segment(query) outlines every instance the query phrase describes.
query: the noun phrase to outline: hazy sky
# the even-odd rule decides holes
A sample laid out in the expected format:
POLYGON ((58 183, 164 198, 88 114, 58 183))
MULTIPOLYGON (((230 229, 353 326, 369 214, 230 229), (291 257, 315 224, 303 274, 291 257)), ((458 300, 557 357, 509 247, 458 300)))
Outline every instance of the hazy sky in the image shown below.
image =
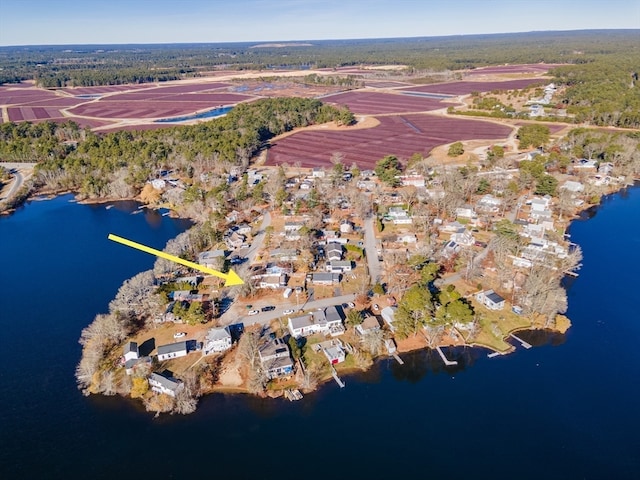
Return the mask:
POLYGON ((74 2, 67 0, 0 0, 0 45, 155 43, 211 42, 340 39, 430 36, 555 30, 640 28, 640 0, 81 0, 74 2))

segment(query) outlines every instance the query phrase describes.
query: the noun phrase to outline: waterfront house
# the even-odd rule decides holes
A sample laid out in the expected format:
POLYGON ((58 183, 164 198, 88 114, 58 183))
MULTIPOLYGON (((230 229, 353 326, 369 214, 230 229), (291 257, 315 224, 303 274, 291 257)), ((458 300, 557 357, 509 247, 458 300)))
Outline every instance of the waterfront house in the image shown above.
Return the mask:
POLYGON ((233 232, 226 237, 224 241, 228 247, 233 250, 240 248, 245 246, 246 237, 238 232, 233 232))
POLYGON ((384 308, 383 308, 380 313, 384 321, 389 327, 392 332, 394 331, 393 323, 395 320, 395 313, 397 309, 398 308, 393 306, 389 306, 384 308))
POLYGON ((178 392, 184 387, 181 381, 178 380, 167 374, 161 374, 153 372, 149 377, 148 381, 152 391, 162 394, 166 394, 174 398, 178 392))
POLYGON ((208 251, 199 253, 198 258, 198 264, 199 264, 208 268, 221 268, 224 262, 224 258, 225 258, 227 254, 225 250, 219 249, 208 251))
POLYGON ((208 331, 204 345, 204 354, 206 355, 225 351, 232 347, 232 338, 228 327, 221 328, 212 328, 208 331))
POLYGON ((560 187, 561 190, 567 190, 573 193, 578 193, 584 191, 584 186, 581 182, 568 180, 561 186, 560 187))
POLYGON ((505 299, 503 298, 492 290, 488 290, 476 294, 476 299, 488 308, 492 310, 502 310, 505 305, 505 299))
POLYGON ((288 328, 290 333, 293 337, 298 338, 318 333, 329 334, 335 336, 344 333, 344 327, 342 323, 343 319, 342 312, 335 306, 331 306, 322 310, 318 310, 309 314, 288 318, 288 328))
POLYGON ((125 344, 123 357, 125 362, 129 360, 136 360, 139 358, 139 354, 138 343, 130 341, 125 344))
POLYGON ((262 365, 266 372, 269 379, 277 378, 293 374, 293 362, 291 358, 288 345, 280 338, 273 338, 260 346, 258 350, 260 360, 262 365))
POLYGON ((363 322, 355 327, 355 330, 357 334, 363 337, 369 334, 380 330, 380 324, 375 316, 366 316, 363 322))
POLYGON ((157 354, 158 361, 162 361, 175 358, 186 356, 188 352, 187 347, 187 341, 182 341, 180 342, 159 346, 158 345, 157 354))
POLYGON ((322 341, 319 345, 331 365, 338 364, 344 362, 346 356, 341 340, 334 339, 323 342, 322 341))
POLYGON ((389 338, 384 340, 384 345, 387 351, 390 355, 394 354, 397 350, 397 347, 393 339, 389 338))

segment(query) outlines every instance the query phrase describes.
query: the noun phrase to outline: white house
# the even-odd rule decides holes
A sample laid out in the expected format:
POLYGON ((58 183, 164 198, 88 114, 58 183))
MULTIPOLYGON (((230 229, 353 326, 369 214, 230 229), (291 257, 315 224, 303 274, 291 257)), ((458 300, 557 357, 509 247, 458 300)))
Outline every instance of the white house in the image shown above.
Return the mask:
POLYGON ((376 317, 374 316, 367 316, 363 321, 363 322, 355 327, 356 333, 363 337, 366 335, 380 330, 380 326, 376 317))
POLYGON ((325 248, 325 258, 329 261, 337 261, 342 260, 343 254, 343 249, 342 244, 336 242, 332 243, 328 243, 325 248))
POLYGON ((476 217, 476 214, 472 206, 465 206, 463 207, 458 207, 455 211, 456 217, 467 218, 471 219, 476 217))
POLYGON ((288 345, 280 338, 274 338, 261 345, 258 350, 260 360, 267 373, 269 379, 287 376, 293 373, 293 362, 291 358, 288 345))
POLYGON ((462 246, 471 246, 475 243, 475 239, 470 231, 464 228, 463 228, 452 234, 451 233, 450 240, 462 246))
POLYGON ((407 175, 403 175, 399 176, 400 181, 402 186, 406 186, 425 187, 426 183, 423 175, 413 174, 409 174, 407 175))
POLYGON ((351 233, 353 230, 353 225, 350 221, 346 220, 343 220, 340 224, 340 232, 343 233, 351 233))
POLYGON ((242 223, 242 224, 235 225, 235 226, 230 229, 242 235, 250 235, 252 231, 252 226, 246 223, 242 223))
POLYGON ((492 310, 502 310, 505 305, 505 299, 503 298, 492 290, 486 290, 488 291, 479 292, 476 296, 477 300, 488 308, 492 310))
POLYGON ((290 333, 293 337, 298 338, 318 333, 337 335, 344 333, 344 327, 342 323, 343 318, 341 313, 336 306, 331 306, 322 310, 318 310, 309 314, 288 318, 288 328, 290 333))
POLYGON ((148 379, 149 384, 152 390, 158 393, 162 394, 166 394, 174 398, 178 392, 183 388, 183 384, 178 380, 174 378, 169 376, 165 376, 158 373, 152 373, 148 379))
POLYGON ((213 353, 222 352, 228 350, 232 345, 232 338, 228 327, 221 328, 212 328, 208 331, 204 345, 204 354, 207 355, 213 353))
POLYGON ((392 332, 395 330, 393 324, 395 320, 395 313, 398 307, 388 306, 381 310, 381 315, 386 324, 387 324, 392 332))
POLYGON ((501 199, 490 194, 486 194, 478 200, 477 205, 477 209, 480 211, 493 213, 498 212, 502 204, 502 200, 501 199))
POLYGON ((314 178, 323 178, 325 177, 325 173, 324 169, 317 167, 316 167, 312 169, 312 175, 310 175, 314 178))
POLYGON ((243 247, 245 244, 246 237, 238 232, 233 232, 225 238, 225 242, 227 246, 231 249, 235 249, 243 247))
POLYGON ((342 261, 339 260, 335 261, 330 261, 326 263, 326 272, 337 273, 350 272, 352 269, 352 265, 351 261, 342 261))
POLYGON ((158 346, 157 353, 158 361, 162 361, 170 359, 182 357, 187 355, 187 346, 186 341, 182 341, 175 343, 166 345, 158 346))
POLYGON ((337 273, 315 272, 311 274, 310 282, 316 285, 332 285, 340 283, 341 275, 337 273))
POLYGON ((210 268, 216 268, 220 267, 226 256, 226 250, 216 249, 218 250, 214 250, 202 252, 198 255, 198 264, 210 268))
POLYGON ((396 237, 396 241, 397 243, 408 244, 413 244, 417 243, 417 238, 415 234, 411 233, 403 233, 405 234, 401 234, 396 237))
POLYGON ((139 351, 137 343, 130 341, 125 344, 123 357, 125 362, 129 360, 135 360, 139 359, 139 351))
POLYGON ((584 185, 580 182, 568 180, 559 188, 562 189, 567 190, 573 193, 578 193, 584 191, 584 185))
POLYGON ((261 288, 266 288, 277 289, 286 286, 287 282, 287 276, 284 274, 276 274, 272 275, 267 275, 262 277, 259 282, 258 287, 261 288))
POLYGON ((339 340, 335 339, 322 342, 319 344, 324 354, 332 365, 344 362, 346 355, 341 341, 339 340))

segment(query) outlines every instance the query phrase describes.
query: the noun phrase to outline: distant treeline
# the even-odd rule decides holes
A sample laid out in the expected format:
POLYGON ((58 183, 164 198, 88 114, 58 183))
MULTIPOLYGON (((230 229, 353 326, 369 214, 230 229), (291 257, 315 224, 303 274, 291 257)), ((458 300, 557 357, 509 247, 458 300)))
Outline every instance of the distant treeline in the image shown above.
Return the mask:
POLYGON ((252 48, 254 43, 138 45, 46 46, 12 47, 0 47, 0 83, 14 82, 27 79, 37 79, 43 86, 92 85, 154 81, 197 75, 216 69, 332 68, 365 64, 387 64, 406 65, 411 69, 440 71, 465 69, 505 63, 562 63, 581 64, 593 62, 602 56, 638 54, 638 30, 604 30, 600 31, 549 32, 394 39, 330 40, 309 42, 311 46, 293 46, 252 48))
POLYGON ((188 176, 192 175, 194 162, 213 165, 247 165, 249 160, 270 138, 298 127, 333 121, 348 125, 355 120, 349 109, 330 106, 314 99, 290 98, 274 98, 238 105, 224 117, 195 125, 170 127, 165 129, 141 131, 123 131, 97 135, 88 129, 82 130, 73 122, 58 124, 51 122, 33 124, 26 122, 0 124, 0 158, 6 161, 37 161, 39 178, 53 188, 74 190, 91 197, 112 196, 127 196, 138 193, 145 183, 159 168, 179 171, 188 176))

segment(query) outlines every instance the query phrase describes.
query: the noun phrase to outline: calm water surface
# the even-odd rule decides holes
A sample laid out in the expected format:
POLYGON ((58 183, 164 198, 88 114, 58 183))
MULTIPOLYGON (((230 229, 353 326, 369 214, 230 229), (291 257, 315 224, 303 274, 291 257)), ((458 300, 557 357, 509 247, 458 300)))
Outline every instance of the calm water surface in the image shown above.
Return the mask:
POLYGON ((134 403, 118 397, 83 397, 75 386, 73 372, 80 355, 79 334, 98 312, 104 312, 123 280, 152 266, 154 258, 105 240, 110 232, 159 248, 189 225, 152 212, 130 215, 136 204, 119 204, 113 208, 72 204, 70 195, 29 204, 11 217, 0 219, 0 236, 2 301, 0 311, 0 359, 0 478, 207 478, 223 475, 228 478, 380 478, 400 475, 411 478, 568 479, 640 479, 640 317, 636 303, 640 260, 640 187, 605 199, 603 206, 571 225, 572 240, 582 245, 585 257, 580 276, 569 285, 569 313, 574 325, 566 335, 521 334, 537 347, 490 360, 482 350, 459 350, 448 352, 462 363, 455 369, 444 368, 438 357, 422 351, 405 357, 405 366, 384 360, 364 375, 345 378, 347 387, 341 390, 333 382, 296 403, 239 396, 214 395, 203 399, 195 415, 153 417, 134 403))

